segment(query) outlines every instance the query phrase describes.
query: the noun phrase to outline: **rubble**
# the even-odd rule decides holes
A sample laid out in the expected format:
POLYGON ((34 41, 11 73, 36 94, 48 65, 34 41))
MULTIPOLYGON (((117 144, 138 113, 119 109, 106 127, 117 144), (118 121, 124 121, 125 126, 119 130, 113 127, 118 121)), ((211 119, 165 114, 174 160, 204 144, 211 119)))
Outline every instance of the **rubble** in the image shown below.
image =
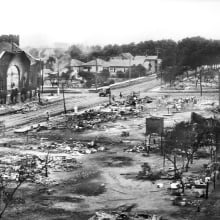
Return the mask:
POLYGON ((12 114, 21 113, 25 113, 38 110, 39 109, 43 106, 39 105, 38 101, 31 101, 33 102, 23 103, 18 103, 15 105, 1 105, 0 108, 0 115, 10 114, 14 113, 12 114))
POLYGON ((53 143, 47 142, 41 143, 40 147, 38 148, 44 150, 47 149, 51 152, 49 153, 66 153, 74 155, 88 154, 105 151, 107 149, 103 146, 99 146, 97 143, 93 143, 96 141, 87 142, 81 143, 83 142, 75 141, 68 141, 68 143, 65 142, 61 143, 51 142, 53 143))
MULTIPOLYGON (((145 103, 150 103, 154 100, 149 97, 145 96, 147 97, 137 99, 136 102, 135 106, 129 102, 123 101, 116 101, 110 105, 108 104, 103 104, 99 106, 90 109, 82 112, 76 112, 69 114, 63 115, 62 118, 52 120, 46 125, 47 129, 67 129, 65 128, 71 129, 74 131, 82 131, 86 129, 97 129, 101 128, 100 124, 103 123, 111 121, 113 122, 119 119, 123 120, 127 120, 126 116, 140 117, 141 111, 143 110, 143 106, 142 106, 138 104, 145 103)), ((38 132, 42 129, 38 128, 38 132)))
POLYGON ((88 219, 91 220, 163 220, 162 216, 154 215, 155 214, 139 213, 122 212, 118 212, 116 211, 108 213, 103 211, 99 211, 101 212, 96 212, 95 215, 88 219))
POLYGON ((145 145, 143 144, 139 144, 137 145, 128 147, 128 148, 124 150, 127 152, 133 152, 142 153, 146 153, 147 151, 147 149, 145 145))

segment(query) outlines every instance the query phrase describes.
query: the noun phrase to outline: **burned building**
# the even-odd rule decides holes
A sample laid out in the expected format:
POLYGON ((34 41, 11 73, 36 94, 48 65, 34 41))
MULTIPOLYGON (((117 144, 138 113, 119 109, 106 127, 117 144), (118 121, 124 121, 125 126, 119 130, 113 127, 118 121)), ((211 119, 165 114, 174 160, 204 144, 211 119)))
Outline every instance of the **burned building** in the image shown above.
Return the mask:
POLYGON ((0 92, 1 96, 9 96, 12 90, 16 88, 19 94, 24 89, 27 93, 33 90, 36 90, 38 86, 41 68, 41 64, 40 60, 35 58, 21 49, 17 43, 19 43, 19 37, 14 36, 14 39, 10 34, 8 39, 4 34, 4 38, 0 37, 0 92))

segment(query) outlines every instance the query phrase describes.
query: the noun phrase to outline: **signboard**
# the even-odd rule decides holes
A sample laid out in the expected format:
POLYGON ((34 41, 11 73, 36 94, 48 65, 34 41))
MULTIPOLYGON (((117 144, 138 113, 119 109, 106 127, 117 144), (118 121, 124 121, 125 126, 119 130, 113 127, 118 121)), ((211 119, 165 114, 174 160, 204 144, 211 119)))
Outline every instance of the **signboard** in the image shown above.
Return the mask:
POLYGON ((152 117, 150 118, 146 118, 146 135, 154 133, 161 134, 163 133, 164 121, 164 119, 162 118, 156 117, 152 117))

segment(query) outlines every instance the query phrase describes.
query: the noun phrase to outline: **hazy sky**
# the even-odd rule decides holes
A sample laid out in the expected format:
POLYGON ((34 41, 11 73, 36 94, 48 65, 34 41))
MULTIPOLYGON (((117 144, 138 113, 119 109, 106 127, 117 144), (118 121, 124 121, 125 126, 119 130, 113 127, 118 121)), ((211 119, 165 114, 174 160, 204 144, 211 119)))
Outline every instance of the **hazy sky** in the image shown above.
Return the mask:
POLYGON ((155 40, 162 39, 170 39, 179 40, 185 37, 192 36, 202 36, 207 38, 220 39, 220 0, 122 0, 9 0, 0 0, 1 9, 0 18, 1 22, 0 29, 0 34, 20 34, 21 46, 25 46, 29 45, 35 47, 43 45, 51 45, 55 42, 80 43, 89 45, 94 44, 98 44, 102 45, 115 43, 119 44, 142 41, 151 39, 155 40))

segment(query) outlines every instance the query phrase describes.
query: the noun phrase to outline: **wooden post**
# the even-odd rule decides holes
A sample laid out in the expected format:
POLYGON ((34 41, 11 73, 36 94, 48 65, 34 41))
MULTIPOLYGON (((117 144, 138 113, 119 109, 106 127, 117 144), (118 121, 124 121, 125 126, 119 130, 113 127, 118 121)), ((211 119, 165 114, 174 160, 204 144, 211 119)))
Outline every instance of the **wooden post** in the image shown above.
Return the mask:
POLYGON ((216 172, 214 171, 213 184, 215 190, 216 187, 216 172))
POLYGON ((95 59, 96 63, 96 67, 95 80, 96 92, 97 90, 97 80, 98 66, 97 59, 95 59))
POLYGON ((208 199, 208 195, 209 187, 209 182, 207 182, 206 185, 206 191, 205 198, 208 199))
POLYGON ((200 75, 200 94, 202 97, 202 73, 201 75, 202 70, 199 71, 200 75))
POLYGON ((41 59, 40 58, 40 62, 41 76, 41 81, 42 79, 41 83, 42 89, 41 88, 41 93, 43 93, 44 89, 43 90, 44 85, 44 81, 43 68, 41 59))
POLYGON ((220 72, 219 70, 218 77, 218 83, 219 85, 218 84, 219 88, 219 109, 220 107, 220 72))
POLYGON ((64 110, 64 114, 66 114, 67 113, 66 108, 65 98, 64 93, 64 84, 62 83, 63 96, 63 100, 64 110))

